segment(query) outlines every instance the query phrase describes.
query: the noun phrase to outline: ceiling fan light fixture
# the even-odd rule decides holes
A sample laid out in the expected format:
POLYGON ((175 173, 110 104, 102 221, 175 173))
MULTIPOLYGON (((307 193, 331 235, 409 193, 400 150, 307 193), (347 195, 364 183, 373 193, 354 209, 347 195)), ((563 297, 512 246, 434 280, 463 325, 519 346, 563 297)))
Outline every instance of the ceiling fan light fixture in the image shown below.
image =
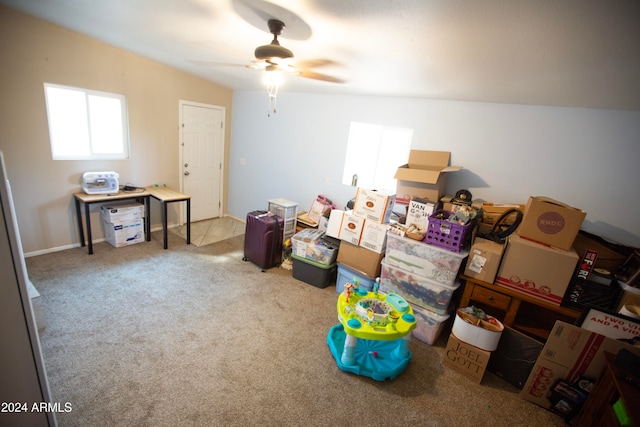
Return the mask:
POLYGON ((271 114, 272 110, 274 114, 277 112, 276 108, 277 96, 279 88, 283 80, 283 77, 281 72, 276 65, 268 65, 265 70, 263 81, 267 87, 268 97, 268 116, 272 115, 271 114))
POLYGON ((285 59, 293 57, 293 52, 285 47, 281 46, 278 40, 278 36, 281 35, 286 25, 282 21, 275 19, 269 19, 268 24, 269 30, 274 38, 270 44, 261 46, 255 49, 254 54, 257 60, 263 60, 285 59))
POLYGON ((254 54, 257 60, 261 60, 288 59, 294 56, 292 51, 282 46, 275 39, 271 44, 267 45, 260 46, 256 48, 254 54))

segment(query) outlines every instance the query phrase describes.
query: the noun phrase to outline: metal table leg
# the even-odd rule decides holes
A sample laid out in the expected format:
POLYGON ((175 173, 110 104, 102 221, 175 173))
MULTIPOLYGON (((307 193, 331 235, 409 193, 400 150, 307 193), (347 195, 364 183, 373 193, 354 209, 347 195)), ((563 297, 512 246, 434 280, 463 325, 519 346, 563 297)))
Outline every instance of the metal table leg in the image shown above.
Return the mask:
POLYGON ((85 203, 85 219, 87 231, 87 240, 88 252, 89 254, 93 254, 92 233, 91 229, 90 210, 90 205, 89 203, 85 203))

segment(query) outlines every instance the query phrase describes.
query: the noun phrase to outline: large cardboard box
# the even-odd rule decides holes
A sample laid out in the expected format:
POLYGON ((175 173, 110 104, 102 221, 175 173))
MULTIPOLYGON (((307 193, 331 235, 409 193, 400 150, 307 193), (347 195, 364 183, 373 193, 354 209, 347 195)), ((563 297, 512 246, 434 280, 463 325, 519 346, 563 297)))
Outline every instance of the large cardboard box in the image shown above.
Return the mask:
POLYGON ((446 180, 446 173, 462 170, 462 166, 449 166, 450 156, 450 152, 417 150, 411 150, 407 164, 403 165, 398 168, 394 177, 397 181, 396 200, 397 203, 408 204, 411 199, 415 197, 422 198, 438 203, 441 197, 445 194, 446 180))
POLYGON ((469 259, 465 268, 464 275, 489 283, 493 283, 497 274, 504 252, 505 246, 506 245, 482 238, 477 237, 474 241, 469 254, 469 259))
POLYGON ((380 223, 388 223, 395 204, 396 195, 382 191, 370 190, 359 187, 357 191, 354 204, 353 213, 358 216, 365 218, 370 221, 374 221, 380 223))
POLYGON ((640 356, 640 348, 561 321, 557 321, 540 355, 529 376, 520 396, 547 409, 552 405, 549 399, 551 390, 557 380, 564 379, 567 383, 572 383, 583 376, 597 379, 605 365, 605 359, 604 352, 616 354, 619 350, 624 348, 640 356))
POLYGON ((346 212, 342 210, 335 209, 330 212, 325 231, 327 236, 339 239, 340 231, 342 225, 342 221, 345 213, 346 212))
POLYGON ((458 339, 454 334, 450 334, 442 364, 466 376, 476 382, 481 383, 483 377, 490 359, 491 352, 477 348, 458 339))
POLYGON ((530 197, 526 206, 522 222, 517 231, 519 235, 541 243, 565 250, 571 249, 587 212, 571 207, 563 203, 550 198, 536 196, 538 197, 530 197))
POLYGON ((516 234, 511 234, 507 240, 507 246, 496 278, 495 283, 520 292, 555 305, 560 305, 570 282, 573 272, 578 262, 579 257, 573 249, 567 251, 554 248, 520 237, 516 234))
POLYGON ((378 253, 363 247, 352 244, 345 241, 342 241, 339 248, 337 262, 362 273, 369 277, 374 278, 379 277, 381 272, 381 262, 384 257, 384 252, 378 253))
POLYGON ((364 223, 359 244, 361 246, 378 253, 381 253, 385 251, 387 238, 387 232, 389 228, 389 224, 381 224, 375 221, 367 220, 364 223))
POLYGON ((136 220, 144 218, 145 210, 144 204, 132 202, 134 203, 119 203, 117 202, 101 206, 101 211, 102 217, 105 221, 115 223, 113 222, 118 222, 136 220))
POLYGON ((143 219, 136 219, 138 220, 133 220, 117 222, 114 223, 103 220, 105 240, 113 246, 116 247, 121 247, 134 244, 139 243, 144 241, 144 236, 143 219))
POLYGON ((343 241, 351 243, 355 245, 359 245, 365 220, 365 218, 360 216, 355 215, 350 212, 345 212, 342 217, 338 238, 343 241))

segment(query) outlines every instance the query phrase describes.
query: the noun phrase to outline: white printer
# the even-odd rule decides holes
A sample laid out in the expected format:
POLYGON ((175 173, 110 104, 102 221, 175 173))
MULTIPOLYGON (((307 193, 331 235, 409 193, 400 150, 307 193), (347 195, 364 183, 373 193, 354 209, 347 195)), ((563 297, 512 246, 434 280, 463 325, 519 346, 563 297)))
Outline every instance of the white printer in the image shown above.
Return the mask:
POLYGON ((85 172, 82 177, 82 187, 84 192, 88 194, 111 194, 119 192, 119 173, 112 171, 106 171, 104 172, 85 172))

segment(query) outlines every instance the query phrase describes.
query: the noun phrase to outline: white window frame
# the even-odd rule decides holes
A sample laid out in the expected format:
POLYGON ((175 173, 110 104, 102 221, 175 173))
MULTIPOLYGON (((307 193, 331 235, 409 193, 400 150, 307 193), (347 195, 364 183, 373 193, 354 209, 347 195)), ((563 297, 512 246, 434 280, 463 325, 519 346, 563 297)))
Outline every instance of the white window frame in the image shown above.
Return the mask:
POLYGON ((130 150, 127 99, 126 95, 48 83, 44 83, 44 87, 52 157, 55 160, 128 159, 130 150), (60 98, 65 90, 67 99, 74 97, 74 104, 67 104, 60 98), (109 104, 110 114, 99 111, 99 105, 109 104))
POLYGON ((350 127, 342 183, 346 185, 356 186, 371 189, 384 190, 392 192, 396 191, 397 181, 393 178, 398 167, 407 163, 413 135, 413 129, 394 127, 358 122, 351 122, 350 127))

